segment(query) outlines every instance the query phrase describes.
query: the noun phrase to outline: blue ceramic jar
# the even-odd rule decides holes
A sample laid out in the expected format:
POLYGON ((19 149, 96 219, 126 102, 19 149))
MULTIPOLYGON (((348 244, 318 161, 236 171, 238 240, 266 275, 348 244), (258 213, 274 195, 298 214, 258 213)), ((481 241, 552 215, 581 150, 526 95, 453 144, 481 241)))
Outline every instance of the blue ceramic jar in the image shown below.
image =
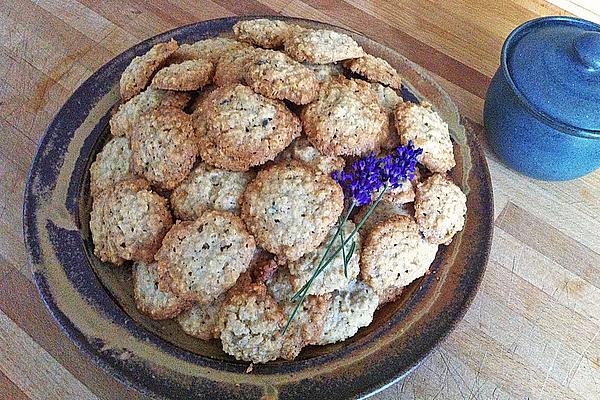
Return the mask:
POLYGON ((484 123, 491 147, 508 166, 526 175, 543 180, 567 180, 582 176, 600 167, 600 25, 579 19, 566 17, 546 17, 527 22, 516 29, 510 34, 503 46, 500 67, 493 78, 487 93, 484 108, 484 123))

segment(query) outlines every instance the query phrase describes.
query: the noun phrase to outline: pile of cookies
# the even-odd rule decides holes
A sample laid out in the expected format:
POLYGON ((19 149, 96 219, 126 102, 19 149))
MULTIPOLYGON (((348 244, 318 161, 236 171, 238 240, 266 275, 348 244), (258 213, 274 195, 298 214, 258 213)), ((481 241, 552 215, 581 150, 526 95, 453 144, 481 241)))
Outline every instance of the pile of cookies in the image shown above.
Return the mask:
MULTIPOLYGON (((449 244, 455 233, 463 229, 467 197, 445 175, 454 165, 453 147, 447 125, 429 105, 404 102, 398 93, 403 81, 395 69, 384 60, 368 54, 348 35, 328 30, 314 30, 276 20, 257 19, 238 22, 233 28, 234 38, 218 37, 180 45, 174 41, 157 44, 147 53, 134 59, 119 79, 122 102, 110 120, 111 139, 98 154, 90 169, 90 190, 93 201, 90 223, 95 255, 103 261, 119 266, 132 260, 134 298, 140 311, 155 319, 176 319, 185 333, 206 340, 220 338, 224 351, 240 360, 262 363, 279 358, 294 359, 304 346, 338 342, 355 335, 359 328, 369 325, 377 308, 397 298, 404 287, 428 272, 440 244, 449 244), (315 281, 285 336, 282 332, 294 306, 291 298, 311 277, 322 256, 345 206, 342 188, 331 178, 331 173, 369 153, 386 154, 410 140, 423 151, 416 179, 388 192, 360 232, 345 272, 341 252, 315 281)), ((344 227, 348 236, 365 211, 363 206, 344 227)))

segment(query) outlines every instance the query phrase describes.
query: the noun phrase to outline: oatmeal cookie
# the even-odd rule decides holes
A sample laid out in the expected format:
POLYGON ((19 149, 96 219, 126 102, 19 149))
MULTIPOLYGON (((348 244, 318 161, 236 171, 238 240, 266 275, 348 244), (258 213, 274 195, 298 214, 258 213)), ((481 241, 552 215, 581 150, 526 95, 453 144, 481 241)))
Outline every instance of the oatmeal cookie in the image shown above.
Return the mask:
POLYGON ((290 26, 283 21, 278 20, 258 19, 241 21, 233 25, 233 31, 237 39, 243 42, 247 42, 253 45, 270 49, 281 47, 290 32, 290 26))
POLYGON ((375 91, 377 95, 379 105, 384 108, 388 116, 388 130, 381 147, 386 150, 392 150, 396 148, 401 144, 399 136, 396 129, 394 117, 394 111, 398 104, 404 100, 390 87, 384 86, 379 83, 371 83, 371 86, 375 91))
POLYGON ((200 156, 207 163, 216 167, 236 171, 244 171, 273 159, 301 133, 300 121, 281 101, 270 99, 255 93, 248 86, 234 85, 219 88, 208 95, 193 114, 194 126, 198 135, 200 156))
POLYGON ((420 105, 408 102, 400 103, 395 110, 396 124, 397 130, 402 143, 405 144, 411 139, 415 147, 423 148, 423 153, 420 162, 433 172, 444 173, 455 166, 454 154, 447 123, 442 120, 438 113, 434 111, 429 103, 424 102, 420 105))
POLYGON ((376 94, 368 83, 358 80, 348 80, 343 78, 328 81, 321 87, 317 100, 303 108, 301 113, 302 125, 311 143, 324 154, 332 156, 347 155, 363 155, 372 151, 377 151, 388 129, 388 117, 383 109, 378 103, 376 94))
MULTIPOLYGON (((347 277, 345 276, 344 269, 343 255, 340 251, 333 260, 313 282, 308 294, 320 295, 332 292, 336 290, 347 290, 350 283, 355 280, 359 272, 360 236, 356 234, 352 240, 356 243, 354 251, 347 265, 347 277)), ((306 254, 298 260, 287 264, 291 275, 291 281, 295 291, 300 290, 311 278, 314 272, 317 268, 325 252, 338 228, 335 225, 330 231, 328 235, 318 248, 306 254)), ((348 221, 344 226, 343 232, 344 238, 348 238, 355 227, 354 222, 348 221)), ((341 238, 338 237, 331 248, 330 255, 341 246, 341 238)), ((348 255, 352 244, 348 243, 345 247, 345 254, 348 255)))
POLYGON ((302 62, 306 61, 321 64, 325 64, 352 58, 356 58, 361 57, 365 54, 362 48, 349 36, 345 34, 329 30, 320 29, 318 30, 304 30, 295 32, 286 39, 284 45, 286 53, 296 60, 302 62))
POLYGON ((183 312, 177 316, 177 322, 185 333, 192 336, 197 337, 203 340, 208 340, 219 337, 220 333, 218 329, 218 315, 227 294, 223 294, 209 304, 195 304, 188 310, 183 312))
POLYGON ((170 199, 174 214, 180 220, 193 220, 197 218, 205 211, 209 209, 221 211, 230 211, 239 215, 239 201, 247 185, 256 175, 252 172, 239 172, 229 171, 212 167, 204 163, 200 163, 192 172, 185 181, 172 192, 170 199))
POLYGON ((198 151, 190 116, 182 111, 174 108, 160 108, 139 119, 139 125, 135 127, 130 139, 132 152, 131 161, 133 170, 137 175, 143 176, 155 185, 164 189, 170 190, 178 186, 187 176, 193 167, 198 151))
POLYGON ((197 90, 203 87, 211 81, 214 73, 214 64, 205 60, 198 59, 196 60, 190 60, 177 64, 172 64, 158 71, 152 80, 151 87, 159 89, 179 91, 188 91, 197 90))
POLYGON ((202 102, 206 97, 216 89, 216 86, 215 86, 211 84, 206 86, 197 92, 196 96, 192 99, 187 109, 189 113, 193 114, 200 106, 202 102))
POLYGON ((110 119, 110 129, 112 136, 116 137, 121 136, 129 137, 133 129, 138 123, 140 117, 160 107, 171 107, 183 109, 186 105, 191 97, 188 93, 161 90, 150 87, 120 106, 117 111, 110 119))
POLYGON ((306 31, 312 29, 300 25, 288 23, 289 28, 289 32, 288 36, 294 35, 294 34, 306 31))
POLYGON ((294 141, 291 146, 290 158, 303 162, 317 169, 325 174, 329 175, 333 172, 344 168, 345 162, 344 158, 336 156, 329 156, 321 154, 316 148, 312 146, 308 140, 304 137, 300 137, 294 141))
POLYGON ((221 55, 216 63, 213 81, 218 86, 225 86, 239 83, 243 83, 243 78, 250 62, 255 55, 260 51, 255 48, 251 47, 240 47, 225 52, 221 55))
POLYGON ((141 92, 148 84, 153 74, 163 66, 171 55, 178 49, 178 45, 176 41, 172 39, 171 41, 164 43, 160 43, 154 46, 144 55, 135 57, 124 71, 120 79, 120 91, 121 97, 124 101, 128 100, 141 92))
POLYGON ((421 231, 428 241, 435 244, 449 244, 455 234, 463 229, 465 221, 466 207, 466 197, 459 187, 446 178, 439 174, 435 174, 417 186, 416 192, 415 209, 416 218, 421 231))
POLYGON ((95 160, 90 167, 90 190, 92 197, 96 197, 104 190, 126 179, 131 176, 130 161, 131 152, 127 138, 122 137, 118 137, 110 140, 97 155, 95 160))
POLYGON ((401 295, 405 287, 398 287, 392 286, 386 289, 381 293, 379 293, 379 298, 378 309, 388 303, 396 301, 401 295))
MULTIPOLYGON (((409 216, 413 214, 412 209, 408 204, 397 204, 390 202, 385 202, 383 201, 378 204, 362 226, 359 231, 360 237, 366 237, 372 230, 375 226, 381 222, 386 221, 396 216, 403 215, 409 216)), ((358 212, 354 215, 353 220, 358 225, 362 219, 366 214, 369 208, 369 204, 361 207, 358 212)))
POLYGON ((182 44, 172 56, 169 61, 173 63, 179 63, 188 60, 195 60, 200 59, 208 61, 215 64, 223 53, 236 49, 248 47, 248 45, 229 38, 216 37, 198 41, 191 44, 182 44))
POLYGON ((389 202, 394 203, 400 205, 400 204, 409 203, 413 202, 415 197, 415 193, 413 184, 408 180, 404 180, 401 186, 393 189, 389 189, 384 195, 382 199, 383 202, 389 202))
POLYGON ((149 183, 143 179, 130 179, 118 183, 110 190, 102 192, 94 201, 90 217, 90 227, 94 248, 94 254, 99 257, 102 261, 120 265, 126 260, 143 261, 147 263, 153 262, 154 255, 160 246, 163 238, 172 225, 172 219, 166 199, 151 191, 149 183))
POLYGON ((265 50, 257 53, 248 64, 244 76, 245 82, 256 92, 271 98, 283 100, 288 100, 296 104, 307 104, 314 100, 317 95, 319 87, 319 83, 314 73, 309 69, 283 53, 277 51, 265 50))
POLYGON ((239 217, 229 212, 213 211, 204 212, 196 221, 178 221, 164 238, 162 246, 155 257, 158 262, 161 285, 169 286, 173 292, 183 298, 197 301, 203 304, 209 304, 235 284, 240 274, 247 270, 255 250, 255 240, 247 231, 239 217))
MULTIPOLYGON (((287 359, 292 359, 296 357, 304 346, 318 343, 324 328, 325 318, 329 304, 330 296, 317 296, 309 295, 304 300, 293 319, 286 333, 283 338, 281 357, 287 359)), ((284 314, 286 324, 297 304, 291 301, 295 291, 291 283, 292 277, 288 269, 284 266, 277 269, 272 278, 266 282, 269 293, 272 295, 282 310, 284 314)))
POLYGON ((375 91, 377 95, 378 103, 389 113, 393 114, 396 108, 399 103, 403 102, 403 100, 394 89, 377 83, 371 83, 371 88, 375 91))
POLYGON ((316 77, 319 82, 324 82, 330 79, 335 77, 344 75, 344 71, 341 64, 336 63, 322 64, 318 64, 306 62, 302 64, 314 72, 316 77))
POLYGON ((248 284, 243 290, 236 291, 227 297, 218 314, 218 329, 220 333, 220 337, 224 351, 239 360, 248 361, 256 363, 264 363, 279 358, 282 354, 283 340, 282 331, 286 322, 283 311, 272 296, 268 293, 264 282, 248 284))
POLYGON ((159 286, 159 278, 156 263, 147 264, 143 262, 135 262, 132 269, 134 289, 134 297, 137 309, 141 312, 156 320, 169 319, 173 318, 181 312, 189 307, 191 303, 184 301, 170 291, 162 290, 159 286))
POLYGON ((342 189, 331 177, 321 174, 299 162, 292 162, 274 165, 259 172, 257 176, 247 187, 242 199, 241 217, 254 235, 259 245, 277 256, 277 260, 280 264, 297 260, 303 255, 315 249, 325 238, 330 229, 334 225, 342 211, 343 205, 343 196, 342 189))
POLYGON ((371 82, 378 82, 396 89, 400 89, 402 84, 401 78, 397 71, 385 60, 366 53, 364 56, 344 61, 343 65, 351 71, 364 77, 371 82))
MULTIPOLYGON (((411 182, 409 179, 402 181, 402 185, 396 188, 391 188, 386 191, 382 198, 381 203, 391 203, 399 205, 406 203, 410 203, 414 201, 415 197, 415 189, 420 179, 420 173, 418 167, 415 170, 414 178, 411 182)), ((373 201, 379 196, 381 192, 377 191, 372 194, 372 199, 373 201)))
POLYGON ((269 293, 271 294, 278 304, 292 303, 292 298, 296 291, 295 291, 291 282, 292 277, 287 266, 283 265, 278 265, 273 261, 266 263, 262 266, 263 271, 257 276, 264 278, 262 281, 266 284, 269 293), (269 271, 264 274, 264 270, 269 271))
POLYGON ((379 302, 378 296, 373 289, 362 282, 358 281, 354 281, 347 290, 341 291, 335 291, 329 303, 328 310, 325 319, 324 330, 317 344, 322 345, 339 342, 355 335, 360 327, 368 326, 372 322, 373 316, 379 302))
POLYGON ((391 287, 404 287, 416 279, 426 274, 435 257, 438 246, 428 242, 420 235, 418 226, 412 217, 404 216, 397 216, 376 225, 368 235, 361 253, 361 278, 379 293, 384 293, 391 287))

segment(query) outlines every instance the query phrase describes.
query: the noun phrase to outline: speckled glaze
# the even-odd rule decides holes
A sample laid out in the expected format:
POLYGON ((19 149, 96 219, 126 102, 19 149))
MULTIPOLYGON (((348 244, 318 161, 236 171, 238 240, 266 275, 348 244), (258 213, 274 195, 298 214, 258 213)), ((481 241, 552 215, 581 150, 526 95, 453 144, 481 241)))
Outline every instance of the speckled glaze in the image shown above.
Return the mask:
POLYGON ((217 399, 329 399, 334 392, 337 398, 360 398, 376 393, 409 373, 448 333, 461 318, 475 294, 485 269, 491 241, 493 216, 492 190, 487 165, 475 137, 462 126, 456 107, 435 82, 420 68, 393 51, 357 34, 313 21, 290 19, 293 23, 338 30, 350 34, 369 52, 389 61, 411 85, 403 88, 404 98, 414 101, 425 97, 435 105, 449 125, 456 144, 457 166, 451 174, 468 195, 468 210, 465 229, 457 235, 450 246, 441 248, 430 274, 409 286, 400 299, 378 311, 372 324, 350 339, 338 344, 304 349, 296 361, 278 361, 255 366, 251 374, 246 373, 247 364, 235 360, 222 352, 218 342, 201 342, 186 335, 171 322, 151 321, 138 313, 133 302, 129 267, 116 268, 102 263, 93 256, 88 224, 90 207, 88 167, 107 138, 110 110, 118 100, 118 78, 133 57, 146 51, 154 44, 174 38, 181 42, 190 42, 216 35, 230 34, 232 25, 242 18, 226 18, 185 26, 150 39, 125 52, 100 69, 77 90, 55 117, 41 142, 30 172, 24 200, 24 235, 35 280, 46 305, 68 335, 87 355, 124 383, 156 398, 217 399))
POLYGON ((491 146, 503 162, 517 171, 534 178, 544 180, 569 180, 585 175, 600 167, 600 110, 597 105, 600 100, 600 25, 580 19, 567 17, 545 17, 527 22, 514 30, 506 40, 502 50, 500 67, 493 78, 487 93, 484 108, 484 123, 491 146))

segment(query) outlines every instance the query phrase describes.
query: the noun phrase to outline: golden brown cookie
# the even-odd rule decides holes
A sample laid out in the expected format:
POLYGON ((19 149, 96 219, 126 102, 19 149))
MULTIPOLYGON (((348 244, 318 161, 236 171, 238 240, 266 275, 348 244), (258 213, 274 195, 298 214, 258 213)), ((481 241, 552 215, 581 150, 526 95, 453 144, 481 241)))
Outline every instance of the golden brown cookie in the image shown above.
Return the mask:
POLYGON ((378 103, 389 113, 393 116, 393 112, 394 112, 398 104, 402 102, 403 100, 394 89, 383 85, 379 83, 371 83, 371 88, 375 91, 377 95, 378 103))
POLYGON ((431 104, 424 102, 420 105, 409 102, 398 103, 395 113, 397 130, 402 143, 406 144, 411 140, 415 146, 423 149, 423 153, 421 157, 420 162, 433 172, 444 173, 455 166, 453 147, 450 137, 448 126, 441 118, 438 113, 433 110, 431 104))
POLYGON ((126 101, 138 94, 147 86, 153 74, 165 64, 170 56, 177 50, 178 46, 177 42, 171 38, 171 41, 164 43, 160 43, 154 46, 144 55, 135 57, 124 71, 120 79, 120 90, 121 98, 126 101))
POLYGON ((264 50, 257 53, 248 64, 244 76, 244 80, 254 91, 270 98, 284 100, 288 100, 296 104, 306 104, 314 100, 317 95, 319 87, 319 83, 314 73, 309 69, 281 52, 269 50, 264 50))
MULTIPOLYGON (((403 204, 397 204, 390 202, 381 201, 375 208, 359 230, 360 235, 364 238, 370 233, 375 226, 381 222, 386 221, 396 216, 403 215, 410 216, 414 216, 414 211, 411 205, 405 203, 403 204)), ((361 220, 365 217, 370 205, 365 205, 360 208, 358 212, 354 215, 353 220, 355 224, 359 224, 361 220)))
POLYGON ((158 71, 152 80, 151 87, 158 89, 181 91, 188 91, 197 90, 203 87, 211 81, 214 73, 214 64, 205 60, 198 59, 196 60, 190 60, 177 64, 172 64, 158 71))
POLYGON ((285 324, 285 315, 273 297, 268 292, 264 283, 254 283, 248 285, 242 290, 236 290, 226 299, 219 312, 218 328, 220 332, 220 337, 224 351, 239 360, 248 361, 256 363, 264 363, 281 357, 283 344, 282 330, 285 324))
POLYGON ((378 309, 388 303, 396 301, 401 295, 404 289, 403 287, 398 287, 392 286, 378 294, 379 298, 378 309))
MULTIPOLYGON (((343 255, 347 256, 353 244, 349 243, 344 247, 345 253, 339 252, 322 273, 315 278, 308 294, 320 295, 332 292, 336 290, 347 290, 351 282, 354 281, 359 273, 359 264, 361 241, 359 235, 355 235, 352 240, 355 244, 355 248, 347 264, 347 276, 345 275, 344 266, 343 255)), ((338 228, 334 226, 320 245, 314 250, 304 255, 298 260, 288 263, 288 267, 291 275, 291 281, 295 291, 300 290, 312 277, 314 272, 319 265, 325 252, 338 228)), ((355 227, 353 221, 348 221, 344 226, 343 232, 344 238, 348 238, 355 227)), ((329 253, 330 255, 341 246, 341 237, 337 237, 329 253)))
POLYGON ((197 303, 187 310, 178 315, 177 320, 183 331, 187 334, 204 340, 208 340, 219 337, 220 333, 218 329, 218 313, 221 308, 227 294, 223 294, 209 304, 201 304, 197 303))
POLYGON ((344 170, 345 162, 344 158, 336 156, 328 156, 321 153, 313 146, 311 144, 306 137, 302 136, 294 141, 288 148, 289 150, 289 159, 294 159, 305 163, 308 165, 317 169, 325 174, 330 175, 332 172, 344 170))
POLYGON ((362 48, 349 35, 329 30, 320 29, 316 30, 302 30, 294 32, 285 40, 285 52, 294 59, 301 62, 307 61, 312 63, 325 64, 347 59, 361 57, 365 54, 362 48))
POLYGON ((392 150, 396 148, 400 145, 400 138, 397 132, 395 122, 394 111, 398 104, 404 100, 397 94, 395 90, 379 83, 371 83, 371 87, 375 90, 378 100, 380 106, 384 108, 388 116, 388 131, 382 143, 382 149, 388 150, 392 150))
POLYGON ((243 196, 241 216, 261 247, 276 255, 280 264, 298 259, 303 255, 315 249, 324 239, 341 214, 343 206, 343 195, 341 187, 331 178, 297 161, 283 164, 277 164, 260 171, 257 176, 248 186, 243 196))
POLYGON ((277 48, 282 46, 290 31, 290 26, 283 21, 278 20, 258 19, 254 19, 252 20, 240 21, 233 26, 233 32, 238 40, 249 43, 253 45, 270 49, 277 48))
POLYGON ((197 92, 196 91, 196 96, 191 100, 189 105, 188 108, 189 112, 193 114, 199 107, 204 99, 213 91, 217 88, 215 86, 211 84, 206 86, 197 92))
POLYGON ((205 98, 193 115, 194 125, 198 137, 200 155, 205 162, 216 167, 236 171, 244 171, 273 159, 290 144, 293 139, 300 135, 301 128, 299 120, 281 101, 270 99, 255 93, 248 86, 238 85, 217 88, 205 98))
POLYGON ((388 129, 388 117, 378 102, 376 94, 368 83, 363 81, 340 78, 330 80, 324 83, 319 92, 318 98, 312 103, 303 108, 301 113, 302 125, 310 142, 324 154, 331 156, 350 155, 362 155, 378 150, 388 129))
POLYGON ((414 187, 410 181, 404 180, 401 186, 392 189, 388 189, 384 195, 381 201, 394 203, 400 205, 400 204, 409 203, 413 202, 415 196, 414 187))
MULTIPOLYGON (((330 295, 317 296, 309 295, 304 300, 290 324, 283 338, 281 357, 287 359, 293 359, 299 354, 302 348, 308 345, 315 344, 319 341, 323 332, 326 314, 329 305, 330 295)), ((295 308, 296 303, 291 300, 295 292, 291 283, 292 277, 288 269, 284 266, 278 268, 272 277, 266 283, 268 291, 273 297, 284 313, 284 321, 286 325, 295 308)))
POLYGON ((194 221, 178 221, 164 238, 162 245, 155 257, 158 262, 158 267, 161 283, 164 287, 170 287, 172 291, 182 298, 196 301, 202 304, 210 304, 235 284, 240 274, 248 269, 255 250, 255 242, 253 238, 248 232, 240 219, 232 213, 217 211, 207 211, 194 221))
POLYGON ((368 235, 361 253, 361 278, 378 293, 386 293, 390 287, 404 287, 416 279, 426 274, 435 258, 438 246, 428 242, 420 235, 418 225, 411 216, 397 216, 376 225, 368 235))
POLYGON ((205 340, 215 339, 220 337, 220 328, 218 323, 219 313, 226 299, 243 289, 253 282, 250 273, 252 266, 252 261, 250 269, 240 275, 234 286, 215 300, 208 304, 195 303, 189 310, 185 311, 178 315, 177 321, 184 332, 189 335, 205 340))
POLYGON ((252 172, 238 172, 225 170, 212 167, 204 163, 199 163, 185 181, 172 192, 170 200, 175 216, 182 220, 193 220, 197 218, 204 212, 209 209, 220 211, 228 211, 239 214, 239 202, 247 185, 256 175, 252 172))
POLYGON ((214 83, 218 86, 225 86, 239 83, 243 83, 243 78, 249 64, 252 59, 257 53, 257 49, 252 47, 241 47, 226 51, 219 58, 215 65, 214 83))
POLYGON ((90 167, 90 190, 92 197, 96 197, 104 190, 130 177, 131 175, 130 160, 131 152, 128 139, 123 137, 117 137, 110 140, 97 155, 95 160, 90 167))
POLYGON ((140 117, 160 107, 172 107, 182 109, 186 106, 190 98, 190 94, 181 92, 160 90, 149 87, 125 103, 120 105, 117 111, 110 119, 110 129, 112 136, 124 136, 129 137, 134 126, 137 125, 140 117))
POLYGON ((455 234, 463 229, 465 221, 466 207, 466 197, 459 187, 443 176, 439 174, 435 174, 417 186, 415 205, 415 215, 421 231, 428 241, 435 244, 449 244, 455 234))
POLYGON ((135 173, 144 177, 158 187, 169 190, 174 189, 185 179, 193 167, 198 151, 190 116, 179 109, 171 108, 160 108, 140 118, 138 126, 134 128, 130 141, 132 151, 131 160, 132 168, 135 173))
POLYGON ((317 64, 308 62, 304 62, 303 65, 310 69, 314 72, 316 77, 319 82, 324 82, 330 79, 335 77, 344 75, 344 70, 341 64, 339 63, 317 64))
POLYGON ((180 298, 169 290, 162 290, 159 286, 159 277, 156 263, 147 264, 143 262, 135 262, 132 268, 134 291, 134 300, 139 311, 156 320, 169 319, 173 318, 183 311, 191 306, 191 303, 180 298))
POLYGON ((375 291, 367 285, 360 281, 354 281, 346 290, 333 292, 325 318, 324 328, 320 338, 317 344, 321 345, 339 342, 355 335, 360 327, 368 326, 372 322, 374 313, 379 303, 379 298, 375 291))
MULTIPOLYGON (((406 203, 410 203, 414 201, 415 197, 415 189, 420 179, 420 173, 418 168, 419 167, 415 168, 414 179, 411 181, 407 179, 403 181, 401 185, 396 188, 391 188, 387 189, 381 200, 381 203, 391 203, 395 204, 399 206, 406 203)), ((376 192, 373 192, 372 197, 373 202, 381 194, 381 190, 376 192)))
POLYGON ((173 63, 179 63, 183 61, 200 59, 208 61, 215 64, 223 53, 231 50, 246 47, 248 47, 248 45, 229 38, 216 37, 198 41, 191 44, 182 44, 170 58, 169 61, 173 63))
POLYGON ((365 77, 369 82, 378 82, 396 89, 400 89, 402 84, 401 78, 397 71, 385 60, 366 53, 364 56, 344 61, 343 65, 351 71, 365 77))
POLYGON ((102 261, 120 265, 126 260, 143 261, 147 263, 153 262, 154 255, 160 246, 163 238, 172 225, 172 219, 166 199, 151 191, 149 183, 143 179, 130 179, 118 183, 110 190, 102 192, 94 201, 90 217, 90 227, 94 248, 94 254, 99 257, 102 261))

